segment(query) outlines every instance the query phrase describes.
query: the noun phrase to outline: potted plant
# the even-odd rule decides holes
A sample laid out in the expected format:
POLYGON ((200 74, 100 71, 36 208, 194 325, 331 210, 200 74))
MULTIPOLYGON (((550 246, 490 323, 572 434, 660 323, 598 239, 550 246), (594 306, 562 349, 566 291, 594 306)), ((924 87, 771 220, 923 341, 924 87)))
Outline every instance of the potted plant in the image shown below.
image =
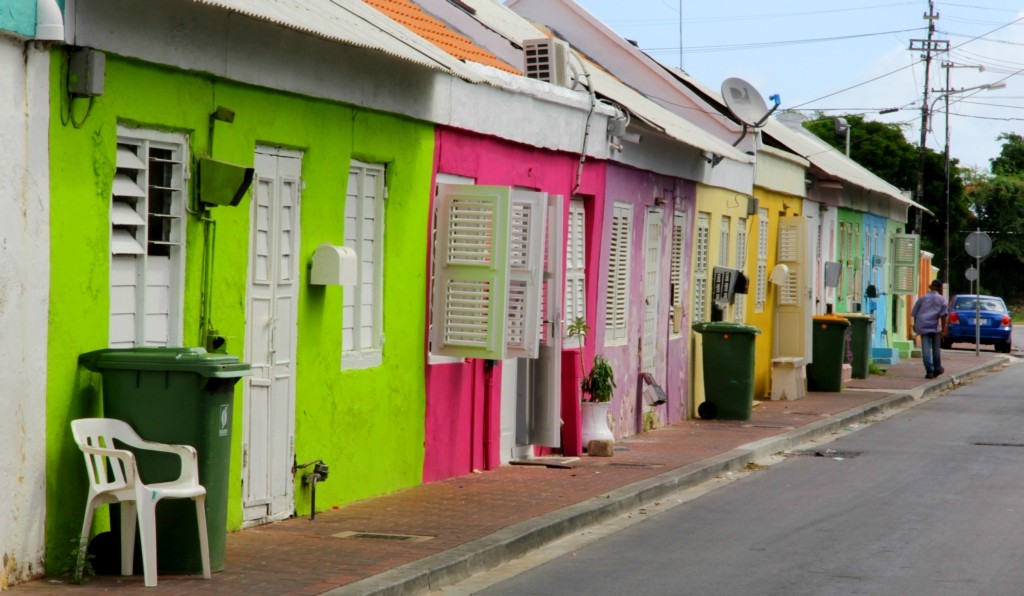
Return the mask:
POLYGON ((590 328, 582 317, 578 317, 567 327, 567 334, 571 337, 578 337, 580 342, 581 378, 580 386, 582 393, 581 407, 582 441, 584 448, 592 440, 614 440, 614 436, 608 424, 607 416, 613 391, 616 386, 613 369, 605 357, 599 354, 595 354, 591 368, 587 371, 583 352, 586 338, 590 328))

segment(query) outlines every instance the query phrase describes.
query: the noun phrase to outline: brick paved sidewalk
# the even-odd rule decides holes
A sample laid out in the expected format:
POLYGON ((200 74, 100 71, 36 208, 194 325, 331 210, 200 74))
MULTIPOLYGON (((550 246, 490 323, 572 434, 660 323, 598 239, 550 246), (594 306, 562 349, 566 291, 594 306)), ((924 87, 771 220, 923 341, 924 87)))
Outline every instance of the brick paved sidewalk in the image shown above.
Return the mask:
POLYGON ((510 466, 417 487, 317 514, 315 521, 299 518, 228 534, 225 570, 207 581, 198 577, 160 575, 158 588, 143 588, 142 577, 96 576, 85 587, 58 583, 60 578, 43 579, 13 587, 12 593, 116 593, 157 595, 202 593, 259 594, 362 594, 390 588, 392 593, 416 593, 515 557, 546 542, 639 505, 682 486, 693 485, 789 445, 839 432, 864 417, 947 387, 969 375, 998 368, 1009 359, 993 352, 943 351, 944 376, 926 381, 920 359, 906 359, 890 367, 886 375, 851 381, 841 393, 812 393, 800 401, 756 401, 751 421, 686 421, 617 442, 614 458, 582 458, 571 468, 510 466), (400 540, 396 536, 423 537, 400 540))

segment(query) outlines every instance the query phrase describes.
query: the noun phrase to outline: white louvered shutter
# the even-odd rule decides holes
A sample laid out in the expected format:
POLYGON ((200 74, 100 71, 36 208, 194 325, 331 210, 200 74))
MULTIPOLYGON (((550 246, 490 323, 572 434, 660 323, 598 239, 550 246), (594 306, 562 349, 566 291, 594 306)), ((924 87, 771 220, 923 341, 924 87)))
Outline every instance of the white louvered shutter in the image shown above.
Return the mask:
POLYGON ((606 343, 620 343, 627 340, 628 292, 629 270, 632 218, 632 205, 615 203, 613 211, 606 292, 605 322, 606 326, 606 343))
POLYGON ((683 277, 683 260, 685 252, 686 228, 686 212, 678 212, 673 215, 672 243, 671 250, 670 275, 672 287, 672 302, 674 323, 672 333, 677 336, 681 331, 682 321, 674 318, 682 319, 682 308, 684 304, 683 277))
POLYGON ((585 305, 585 217, 584 202, 580 199, 573 199, 570 203, 567 240, 566 241, 565 298, 563 334, 565 347, 579 347, 579 338, 566 336, 565 329, 577 318, 586 318, 585 305))
POLYGON ((781 217, 779 223, 777 261, 789 268, 785 284, 776 286, 776 329, 786 331, 774 334, 775 342, 775 357, 802 357, 810 360, 810 310, 806 307, 810 294, 810 288, 807 283, 806 276, 808 258, 806 252, 807 241, 806 232, 806 222, 802 216, 781 217))
POLYGON ((913 295, 917 294, 920 237, 915 234, 896 234, 894 238, 894 244, 892 252, 892 293, 896 295, 913 295))
POLYGON ((435 252, 436 273, 432 303, 432 345, 434 353, 441 355, 499 360, 505 358, 504 332, 506 323, 506 306, 509 287, 507 258, 509 233, 510 188, 497 186, 440 185, 437 200, 437 230, 435 252))
POLYGON ((544 271, 545 221, 547 214, 547 194, 517 189, 513 189, 511 198, 510 229, 508 244, 509 285, 506 335, 506 358, 536 358, 538 354, 542 309, 542 283, 544 271))
POLYGON ((693 306, 691 310, 692 314, 692 322, 701 322, 709 320, 707 315, 709 259, 710 217, 708 213, 700 212, 697 219, 695 260, 694 271, 693 306))

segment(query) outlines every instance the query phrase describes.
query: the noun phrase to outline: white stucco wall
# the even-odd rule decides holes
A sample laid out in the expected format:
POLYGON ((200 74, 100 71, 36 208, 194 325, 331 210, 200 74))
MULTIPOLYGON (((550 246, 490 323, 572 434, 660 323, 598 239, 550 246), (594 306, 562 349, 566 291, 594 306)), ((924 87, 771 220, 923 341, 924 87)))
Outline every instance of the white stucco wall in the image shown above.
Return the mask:
POLYGON ((0 72, 4 73, 4 82, 0 87, 0 143, 5 155, 0 162, 0 591, 43 572, 45 505, 45 393, 48 295, 49 291, 48 170, 48 77, 49 57, 47 51, 9 37, 0 34, 0 72))

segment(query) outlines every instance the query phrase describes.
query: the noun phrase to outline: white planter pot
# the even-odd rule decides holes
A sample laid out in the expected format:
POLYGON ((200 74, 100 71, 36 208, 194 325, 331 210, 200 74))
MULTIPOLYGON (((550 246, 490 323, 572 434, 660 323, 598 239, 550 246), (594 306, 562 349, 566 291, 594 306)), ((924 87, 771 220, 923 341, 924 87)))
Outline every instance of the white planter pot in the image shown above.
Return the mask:
POLYGON ((591 440, 601 440, 614 441, 614 436, 608 424, 608 413, 610 402, 581 401, 581 409, 582 445, 585 448, 591 440))

